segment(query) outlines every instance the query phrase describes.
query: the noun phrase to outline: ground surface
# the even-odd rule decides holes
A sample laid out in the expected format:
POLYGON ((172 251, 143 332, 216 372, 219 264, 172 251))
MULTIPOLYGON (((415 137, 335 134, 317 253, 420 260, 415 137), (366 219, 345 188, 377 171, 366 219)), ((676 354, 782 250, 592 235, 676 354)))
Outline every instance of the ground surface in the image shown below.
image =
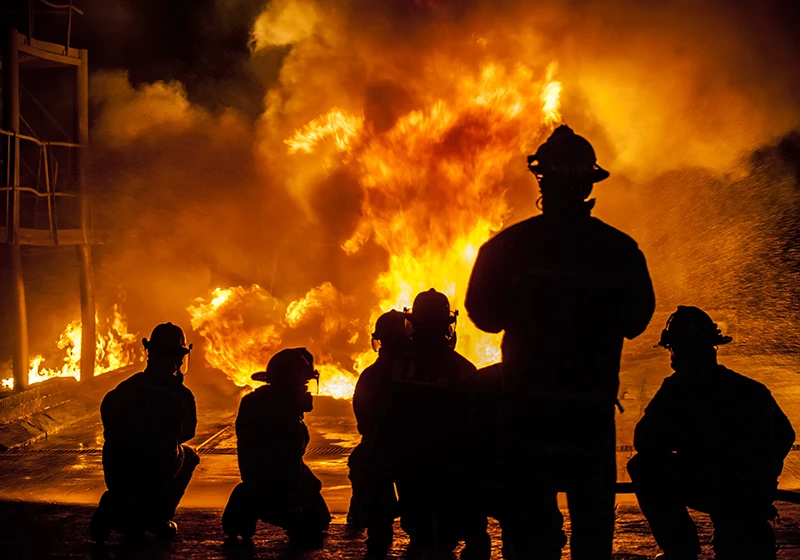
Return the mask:
MULTIPOLYGON (((236 401, 216 398, 197 387, 200 420, 198 434, 190 444, 199 448, 202 459, 177 515, 181 530, 178 539, 166 545, 152 541, 134 542, 112 540, 106 551, 95 550, 85 537, 90 512, 104 490, 101 461, 102 428, 97 414, 47 439, 21 450, 0 455, 0 558, 89 558, 97 555, 118 558, 271 558, 296 557, 284 548, 282 532, 262 526, 251 549, 224 547, 218 519, 232 489, 239 480, 232 423, 236 408, 236 401)), ((346 463, 348 453, 357 442, 354 419, 346 402, 319 399, 316 411, 307 417, 312 439, 306 461, 323 481, 325 498, 336 517, 325 550, 298 556, 305 558, 359 558, 363 556, 363 535, 346 535, 343 524, 350 493, 346 463)), ((632 431, 643 409, 669 371, 667 358, 662 355, 626 362, 621 377, 621 401, 626 412, 618 416, 618 479, 628 480, 623 466, 631 455, 632 431)), ((721 362, 768 385, 796 428, 800 428, 800 359, 784 356, 737 357, 721 355, 721 362)), ((620 495, 617 520, 616 558, 647 558, 658 552, 632 495, 620 495)), ((800 507, 779 503, 782 519, 776 529, 781 545, 780 558, 800 558, 800 507)), ((800 452, 794 450, 787 459, 780 487, 800 490, 800 452)), ((406 543, 398 527, 393 556, 401 556, 406 543)), ((705 544, 710 542, 710 529, 706 516, 698 516, 705 544)), ((493 535, 499 536, 497 526, 492 526, 493 535)))

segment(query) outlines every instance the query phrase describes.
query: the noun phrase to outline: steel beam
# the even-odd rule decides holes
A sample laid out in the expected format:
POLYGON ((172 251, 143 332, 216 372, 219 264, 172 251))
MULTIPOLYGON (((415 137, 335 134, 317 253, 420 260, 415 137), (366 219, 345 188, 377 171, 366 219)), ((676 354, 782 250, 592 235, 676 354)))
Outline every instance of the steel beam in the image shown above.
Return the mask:
POLYGON ((3 104, 2 127, 14 134, 3 137, 4 145, 3 153, 9 156, 4 158, 3 179, 6 187, 11 187, 10 194, 7 198, 7 218, 5 240, 7 244, 2 252, 3 269, 7 271, 11 313, 13 324, 13 352, 12 359, 15 390, 25 389, 28 384, 28 337, 27 314, 20 245, 18 237, 19 225, 19 191, 14 188, 19 186, 20 172, 19 138, 15 135, 19 132, 20 123, 19 70, 19 34, 16 29, 9 29, 5 38, 3 53, 3 104))
POLYGON ((84 241, 76 248, 79 266, 82 336, 80 381, 85 382, 93 379, 95 366, 96 326, 95 299, 93 269, 91 251, 91 222, 89 198, 86 187, 86 169, 88 162, 89 129, 88 110, 88 51, 80 48, 79 55, 80 62, 75 76, 74 111, 74 139, 80 146, 76 151, 76 165, 75 176, 80 197, 81 225, 84 241))

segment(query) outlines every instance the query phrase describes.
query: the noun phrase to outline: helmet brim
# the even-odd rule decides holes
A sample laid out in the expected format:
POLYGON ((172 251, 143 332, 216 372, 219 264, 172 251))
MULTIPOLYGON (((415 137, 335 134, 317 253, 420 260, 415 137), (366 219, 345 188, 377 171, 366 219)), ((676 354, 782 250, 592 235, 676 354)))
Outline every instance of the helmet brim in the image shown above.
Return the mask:
MULTIPOLYGON (((584 178, 592 183, 597 183, 605 180, 610 177, 610 173, 599 165, 595 164, 592 171, 584 178)), ((536 162, 528 165, 529 170, 535 175, 540 176, 548 176, 554 174, 536 162)))
POLYGON ((595 164, 595 167, 591 175, 591 179, 592 183, 597 183, 602 181, 610 177, 610 173, 598 165, 595 164))

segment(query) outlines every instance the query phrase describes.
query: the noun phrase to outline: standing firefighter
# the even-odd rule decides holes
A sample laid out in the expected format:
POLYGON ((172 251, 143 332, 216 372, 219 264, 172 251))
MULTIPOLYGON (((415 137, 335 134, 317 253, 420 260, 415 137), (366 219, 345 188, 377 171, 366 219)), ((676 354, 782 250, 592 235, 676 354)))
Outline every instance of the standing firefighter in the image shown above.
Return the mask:
POLYGON ((505 558, 559 558, 566 539, 556 498, 559 491, 567 491, 572 530, 571 547, 573 559, 609 559, 612 551, 616 473, 614 412, 623 339, 636 337, 645 330, 654 310, 654 293, 644 257, 633 239, 590 215, 595 202, 587 199, 594 185, 610 175, 597 165, 592 145, 566 126, 560 126, 528 161, 539 182, 543 214, 517 224, 496 235, 481 248, 472 273, 465 305, 471 318, 480 329, 494 333, 505 331, 503 343, 504 408, 504 496, 501 515, 505 558))
POLYGON ((376 322, 372 336, 373 347, 378 353, 378 360, 361 373, 357 382, 353 399, 353 406, 361 441, 351 454, 348 461, 352 491, 348 524, 352 527, 366 527, 368 532, 367 546, 369 551, 384 552, 391 545, 393 538, 393 523, 397 513, 397 501, 392 475, 382 455, 378 451, 377 443, 381 441, 385 406, 386 376, 382 374, 394 359, 405 354, 409 348, 410 341, 407 331, 405 314, 392 310, 381 315, 376 322))
POLYGON ((231 538, 241 537, 246 541, 254 536, 258 519, 286 530, 292 546, 303 548, 318 548, 322 546, 324 532, 328 529, 331 517, 321 492, 322 484, 302 460, 310 439, 308 430, 303 420, 304 414, 313 410, 312 396, 308 390, 310 380, 319 378, 313 367, 313 356, 304 348, 283 349, 272 357, 265 371, 254 374, 251 379, 268 383, 242 398, 236 422, 238 460, 242 481, 232 492, 222 518, 223 531, 231 538))
POLYGON ((104 428, 103 465, 107 490, 103 495, 90 523, 91 540, 104 543, 113 529, 134 535, 148 531, 171 538, 177 531, 177 524, 171 520, 200 459, 194 450, 182 444, 194 437, 197 423, 195 401, 192 393, 183 383, 184 376, 181 369, 191 346, 186 346, 183 331, 169 322, 155 327, 149 340, 142 340, 148 356, 146 369, 124 381, 106 395, 101 405, 101 416, 104 428))
POLYGON ((773 502, 784 460, 796 438, 791 425, 766 387, 717 363, 716 347, 732 340, 724 336, 706 313, 695 307, 680 306, 670 318, 658 344, 670 351, 674 374, 667 378, 648 406, 635 431, 634 443, 637 454, 627 463, 640 506, 666 559, 687 560, 698 558, 700 547, 696 528, 687 511, 687 506, 710 514, 714 527, 713 547, 719 560, 767 560, 776 558, 775 540, 769 520, 776 516, 773 502))

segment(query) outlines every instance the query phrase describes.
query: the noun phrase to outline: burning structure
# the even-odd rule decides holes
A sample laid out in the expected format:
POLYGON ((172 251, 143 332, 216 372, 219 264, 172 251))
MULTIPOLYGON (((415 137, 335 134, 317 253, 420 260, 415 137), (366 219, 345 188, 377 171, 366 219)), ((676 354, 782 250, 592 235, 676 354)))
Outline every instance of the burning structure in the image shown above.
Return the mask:
MULTIPOLYGON (((184 71, 153 63, 164 75, 142 75, 141 61, 106 58, 91 77, 93 157, 90 188, 99 208, 96 219, 116 240, 102 256, 96 285, 129 292, 130 323, 140 332, 167 318, 192 325, 209 366, 242 387, 280 346, 308 346, 321 363, 321 392, 347 397, 361 368, 370 360, 369 333, 380 311, 409 306, 415 293, 435 286, 461 309, 471 266, 481 244, 499 229, 536 211, 535 182, 525 173, 524 158, 563 119, 592 140, 614 176, 599 189, 597 212, 610 222, 636 234, 649 261, 660 306, 667 310, 686 300, 721 310, 779 349, 793 344, 784 333, 799 320, 793 282, 775 281, 798 267, 792 252, 797 246, 797 139, 790 134, 800 118, 795 92, 800 80, 791 62, 798 45, 780 31, 781 5, 753 12, 718 11, 715 3, 668 2, 651 9, 626 0, 560 4, 508 2, 275 0, 266 4, 233 0, 205 3, 188 15, 167 10, 182 42, 189 28, 218 50, 247 31, 247 50, 227 52, 223 61, 189 54, 184 71), (757 312, 766 308, 774 320, 759 321, 757 312)), ((113 38, 133 53, 143 35, 167 42, 149 23, 147 8, 86 2, 86 42, 102 46, 113 38)), ((462 314, 458 323, 459 351, 481 366, 499 359, 499 338, 478 332, 462 314)))

